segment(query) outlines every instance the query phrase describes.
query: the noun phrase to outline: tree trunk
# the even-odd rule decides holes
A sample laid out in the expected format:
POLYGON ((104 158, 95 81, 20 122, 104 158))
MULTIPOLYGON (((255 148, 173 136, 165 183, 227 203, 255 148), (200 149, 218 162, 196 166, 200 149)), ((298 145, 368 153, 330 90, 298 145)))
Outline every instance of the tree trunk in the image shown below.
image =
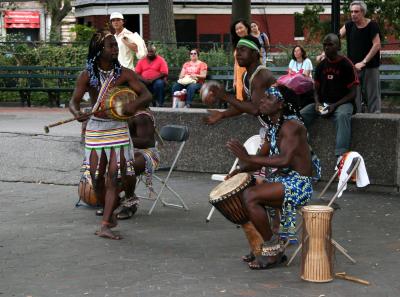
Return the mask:
POLYGON ((251 16, 251 1, 249 0, 233 0, 232 3, 232 15, 231 22, 233 23, 239 19, 244 19, 248 21, 250 24, 251 16))
POLYGON ((168 44, 176 47, 176 34, 174 21, 173 4, 173 0, 149 0, 150 27, 150 39, 153 41, 160 42, 164 44, 168 44))
POLYGON ((50 42, 51 41, 60 41, 61 37, 61 23, 65 16, 70 12, 72 8, 71 4, 71 0, 47 0, 45 1, 46 3, 47 9, 51 16, 50 42))

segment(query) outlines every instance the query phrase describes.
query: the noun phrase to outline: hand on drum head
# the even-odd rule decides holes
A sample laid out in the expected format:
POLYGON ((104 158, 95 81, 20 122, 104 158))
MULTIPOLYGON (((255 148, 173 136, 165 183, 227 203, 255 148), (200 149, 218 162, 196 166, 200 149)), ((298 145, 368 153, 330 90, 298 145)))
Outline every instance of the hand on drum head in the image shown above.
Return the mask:
POLYGON ((200 95, 203 103, 209 106, 211 106, 215 104, 220 100, 224 100, 226 93, 223 87, 219 82, 211 80, 204 83, 200 90, 200 95))
POLYGON ((226 180, 227 180, 239 173, 241 173, 241 169, 238 168, 238 169, 233 170, 233 171, 226 175, 227 176, 223 179, 226 180))
POLYGON ((229 151, 233 153, 238 159, 245 162, 248 160, 249 156, 248 152, 247 151, 243 145, 236 139, 232 139, 228 141, 226 145, 229 151))
POLYGON ((125 116, 133 116, 137 111, 139 106, 138 105, 136 99, 135 101, 121 102, 119 102, 118 107, 116 105, 116 110, 119 109, 119 111, 118 113, 125 116))

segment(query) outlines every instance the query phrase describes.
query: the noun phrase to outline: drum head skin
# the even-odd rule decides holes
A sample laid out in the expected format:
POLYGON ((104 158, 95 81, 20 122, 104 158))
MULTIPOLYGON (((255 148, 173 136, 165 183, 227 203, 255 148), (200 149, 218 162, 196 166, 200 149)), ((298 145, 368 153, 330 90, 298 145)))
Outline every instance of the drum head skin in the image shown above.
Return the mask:
POLYGON ((333 212, 333 208, 328 206, 322 205, 307 205, 309 206, 304 206, 302 209, 303 212, 318 212, 316 213, 323 212, 333 212))
POLYGON ((108 117, 116 120, 125 121, 132 116, 123 115, 123 106, 126 104, 136 100, 137 94, 131 89, 127 87, 113 87, 107 94, 104 107, 103 105, 101 109, 112 108, 106 112, 108 117))
POLYGON ((247 173, 240 173, 235 175, 229 179, 222 182, 213 189, 210 193, 209 198, 210 196, 210 201, 218 200, 218 199, 223 197, 227 194, 230 194, 235 191, 239 188, 242 188, 238 186, 240 186, 250 181, 251 180, 251 176, 247 173))

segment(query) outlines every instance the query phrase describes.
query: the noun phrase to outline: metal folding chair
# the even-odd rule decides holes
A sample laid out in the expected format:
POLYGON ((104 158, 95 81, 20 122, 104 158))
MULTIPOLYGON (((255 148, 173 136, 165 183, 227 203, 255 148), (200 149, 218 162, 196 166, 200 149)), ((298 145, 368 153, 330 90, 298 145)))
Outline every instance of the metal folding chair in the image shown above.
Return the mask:
MULTIPOLYGON (((348 175, 344 182, 335 193, 333 197, 329 201, 328 206, 332 206, 339 195, 345 188, 347 183, 352 177, 358 168, 361 162, 361 158, 357 157, 353 159, 351 164, 347 171, 348 175)), ((331 242, 336 249, 352 262, 356 264, 356 260, 350 256, 345 248, 332 238, 331 237, 331 242)), ((326 192, 339 173, 339 169, 337 169, 322 191, 318 197, 319 200, 324 200, 323 196, 326 192)), ((301 242, 289 260, 287 264, 289 266, 302 248, 302 244, 301 242)), ((302 227, 302 220, 298 225, 297 230, 298 234, 302 227)), ((289 245, 289 241, 285 245, 285 249, 289 245)))
MULTIPOLYGON (((243 144, 247 151, 250 155, 255 155, 257 152, 261 144, 261 137, 258 135, 253 135, 253 136, 246 140, 247 141, 243 144)), ((225 178, 227 174, 213 174, 211 177, 212 180, 217 181, 224 181, 225 178)), ((214 211, 215 211, 215 207, 213 206, 210 211, 206 219, 206 222, 209 222, 214 211)), ((236 169, 239 160, 236 158, 229 172, 230 173, 234 170, 236 169)))
MULTIPOLYGON (((158 201, 160 201, 165 206, 184 209, 185 210, 189 209, 182 198, 168 183, 170 177, 180 156, 186 142, 189 136, 189 131, 187 126, 173 125, 167 125, 162 127, 159 134, 161 138, 165 142, 173 142, 180 143, 178 150, 172 163, 169 167, 158 169, 163 170, 168 169, 168 174, 164 179, 160 177, 153 173, 153 178, 154 178, 161 183, 161 187, 158 192, 148 189, 148 196, 137 196, 140 198, 146 199, 154 201, 148 213, 150 216, 153 211, 158 201), (162 196, 165 189, 169 190, 177 199, 179 204, 167 202, 162 196)), ((142 181, 141 177, 138 178, 138 184, 142 181)))

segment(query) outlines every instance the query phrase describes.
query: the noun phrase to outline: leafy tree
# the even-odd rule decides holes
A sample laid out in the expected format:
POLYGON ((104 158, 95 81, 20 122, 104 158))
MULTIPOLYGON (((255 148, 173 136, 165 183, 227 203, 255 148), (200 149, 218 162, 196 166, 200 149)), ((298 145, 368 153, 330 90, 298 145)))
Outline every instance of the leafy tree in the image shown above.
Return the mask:
MULTIPOLYGON (((399 39, 400 36, 400 17, 399 19, 400 11, 400 0, 388 0, 384 1, 380 0, 364 0, 368 8, 367 16, 377 21, 379 25, 383 35, 386 39, 388 35, 392 35, 399 39)), ((342 6, 344 12, 348 17, 350 14, 350 8, 349 6, 352 1, 350 0, 344 0, 342 6)))
POLYGON ((65 16, 72 10, 71 1, 72 0, 41 0, 42 3, 44 3, 47 9, 51 16, 50 42, 51 41, 59 41, 61 37, 61 23, 65 16))
POLYGON ((306 5, 304 9, 303 13, 295 13, 295 18, 298 19, 300 24, 301 24, 304 35, 306 41, 320 41, 323 36, 330 32, 330 21, 320 21, 320 14, 325 11, 323 5, 311 5, 313 6, 306 5))
POLYGON ((176 33, 174 21, 173 4, 173 0, 149 0, 150 29, 150 38, 154 41, 176 46, 176 33))

